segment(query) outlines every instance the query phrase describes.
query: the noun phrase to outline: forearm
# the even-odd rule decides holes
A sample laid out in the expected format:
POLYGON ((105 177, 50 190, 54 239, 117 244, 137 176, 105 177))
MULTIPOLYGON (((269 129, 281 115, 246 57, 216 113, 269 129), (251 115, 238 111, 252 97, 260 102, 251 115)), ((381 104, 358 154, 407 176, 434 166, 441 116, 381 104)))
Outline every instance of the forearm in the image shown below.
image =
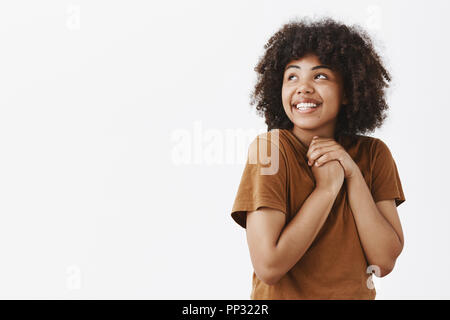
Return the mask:
POLYGON ((390 224, 382 215, 379 211, 375 203, 368 187, 360 170, 357 170, 355 174, 352 178, 346 180, 349 202, 354 217, 361 242, 369 264, 378 266, 381 270, 381 275, 376 276, 383 276, 391 271, 394 266, 396 258, 398 257, 402 249, 400 240, 395 231, 390 224))
POLYGON ((293 219, 287 225, 282 232, 274 248, 272 258, 271 269, 278 279, 288 272, 301 258, 313 241, 326 220, 338 193, 330 191, 316 188, 304 202, 302 206, 293 219))

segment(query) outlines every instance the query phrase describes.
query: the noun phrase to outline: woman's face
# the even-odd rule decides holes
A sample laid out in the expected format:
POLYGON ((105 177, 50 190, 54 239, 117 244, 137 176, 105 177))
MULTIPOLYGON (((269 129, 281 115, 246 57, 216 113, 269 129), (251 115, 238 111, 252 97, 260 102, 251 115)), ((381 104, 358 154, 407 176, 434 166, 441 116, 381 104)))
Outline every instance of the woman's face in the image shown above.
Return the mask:
MULTIPOLYGON (((341 103, 348 103, 343 97, 343 85, 341 75, 326 66, 322 66, 317 56, 313 54, 308 54, 300 59, 289 62, 286 66, 283 78, 282 91, 282 101, 285 112, 294 125, 294 131, 301 132, 310 136, 316 135, 326 137, 332 137, 334 133, 337 117, 341 103), (302 106, 301 102, 309 99, 318 106, 314 108, 300 109, 296 108, 302 106)), ((303 105, 304 108, 312 105, 303 105)))

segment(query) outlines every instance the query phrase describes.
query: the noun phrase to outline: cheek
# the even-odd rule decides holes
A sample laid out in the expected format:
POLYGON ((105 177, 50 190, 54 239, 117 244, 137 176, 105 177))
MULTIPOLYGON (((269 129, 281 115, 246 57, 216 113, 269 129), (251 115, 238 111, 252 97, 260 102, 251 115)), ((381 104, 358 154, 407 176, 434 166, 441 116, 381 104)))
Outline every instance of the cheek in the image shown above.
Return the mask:
POLYGON ((282 97, 283 104, 288 103, 289 103, 289 98, 290 100, 291 93, 289 89, 289 88, 283 86, 282 91, 281 93, 282 97))
POLYGON ((323 99, 328 101, 331 102, 339 100, 340 93, 339 92, 339 88, 337 88, 333 86, 328 86, 330 87, 322 87, 319 92, 323 99))
POLYGON ((296 89, 296 85, 292 83, 287 82, 282 84, 282 94, 291 95, 296 89))

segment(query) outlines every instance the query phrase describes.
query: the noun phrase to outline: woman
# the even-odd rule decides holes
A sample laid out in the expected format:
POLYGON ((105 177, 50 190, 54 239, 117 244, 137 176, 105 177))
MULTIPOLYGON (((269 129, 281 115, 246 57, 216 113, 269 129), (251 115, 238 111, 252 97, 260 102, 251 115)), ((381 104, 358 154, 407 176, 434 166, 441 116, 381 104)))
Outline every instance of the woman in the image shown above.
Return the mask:
POLYGON ((251 299, 375 299, 376 291, 371 280, 372 273, 381 278, 392 271, 396 260, 403 248, 403 233, 396 208, 405 200, 396 164, 387 145, 379 139, 362 134, 381 126, 386 116, 383 112, 388 109, 384 96, 384 90, 390 78, 366 33, 357 27, 348 27, 329 18, 314 22, 303 21, 289 22, 273 35, 265 46, 266 51, 254 70, 259 74, 251 102, 265 118, 269 132, 257 136, 249 148, 248 157, 231 214, 232 218, 246 230, 251 260, 254 268, 251 299))

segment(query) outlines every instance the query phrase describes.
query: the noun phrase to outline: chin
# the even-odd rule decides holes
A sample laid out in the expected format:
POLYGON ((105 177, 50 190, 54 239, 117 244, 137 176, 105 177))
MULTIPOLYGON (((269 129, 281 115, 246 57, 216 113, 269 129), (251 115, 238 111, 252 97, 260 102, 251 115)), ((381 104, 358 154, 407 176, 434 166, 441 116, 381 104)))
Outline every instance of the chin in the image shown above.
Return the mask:
POLYGON ((295 119, 293 122, 291 118, 291 121, 294 125, 295 126, 301 129, 308 130, 318 129, 321 126, 315 121, 311 121, 311 119, 307 119, 306 121, 301 121, 303 120, 295 119))

